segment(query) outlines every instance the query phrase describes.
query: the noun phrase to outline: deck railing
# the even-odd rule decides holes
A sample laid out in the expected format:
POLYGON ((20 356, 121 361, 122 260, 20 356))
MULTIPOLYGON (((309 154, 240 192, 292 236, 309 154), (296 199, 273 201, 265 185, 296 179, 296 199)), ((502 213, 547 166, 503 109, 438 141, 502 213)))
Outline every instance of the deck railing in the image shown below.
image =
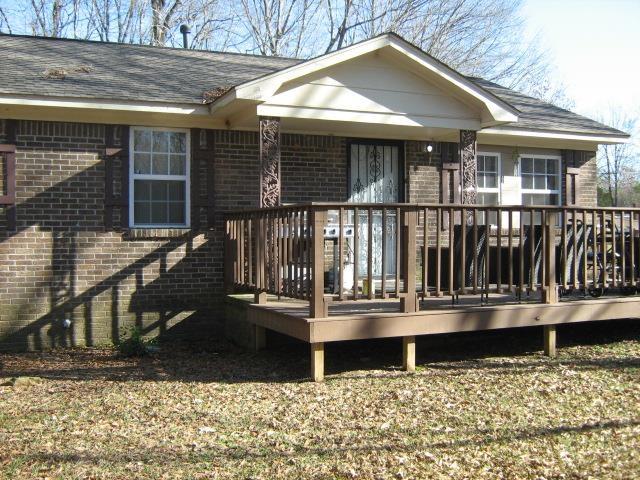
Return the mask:
POLYGON ((407 204, 314 203, 235 212, 226 217, 226 282, 229 289, 267 293, 309 301, 311 317, 327 316, 327 301, 400 298, 402 311, 411 312, 418 310, 420 298, 476 294, 483 302, 492 293, 510 293, 519 297, 539 291, 542 302, 555 302, 559 293, 578 290, 598 297, 613 287, 624 294, 635 293, 639 283, 638 263, 640 244, 638 236, 640 209, 624 208, 586 208, 580 207, 407 204))

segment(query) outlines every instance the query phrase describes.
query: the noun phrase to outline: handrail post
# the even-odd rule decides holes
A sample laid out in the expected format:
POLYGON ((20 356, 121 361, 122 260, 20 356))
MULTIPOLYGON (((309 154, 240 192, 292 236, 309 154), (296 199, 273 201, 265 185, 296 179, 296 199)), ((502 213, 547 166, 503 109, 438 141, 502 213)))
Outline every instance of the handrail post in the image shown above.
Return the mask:
POLYGON ((559 213, 555 210, 549 210, 546 214, 546 221, 544 227, 546 229, 545 234, 544 257, 545 275, 542 299, 543 303, 550 304, 558 302, 558 290, 556 282, 556 251, 555 253, 556 227, 559 213))
POLYGON ((416 237, 417 211, 413 209, 409 210, 403 210, 402 214, 403 240, 404 249, 402 257, 404 264, 402 269, 405 275, 404 284, 405 295, 401 299, 400 305, 402 313, 411 313, 419 310, 418 299, 416 292, 416 237))
POLYGON ((324 268, 325 264, 324 239, 324 229, 327 219, 327 211, 323 209, 321 210, 317 207, 312 207, 310 211, 310 223, 312 239, 311 252, 311 274, 310 317, 315 318, 322 318, 328 316, 328 304, 324 298, 324 268))
POLYGON ((224 289, 226 293, 233 293, 234 289, 235 275, 234 276, 235 268, 236 253, 233 248, 234 245, 232 239, 232 225, 233 221, 228 218, 225 222, 225 239, 224 246, 225 250, 224 265, 224 289))

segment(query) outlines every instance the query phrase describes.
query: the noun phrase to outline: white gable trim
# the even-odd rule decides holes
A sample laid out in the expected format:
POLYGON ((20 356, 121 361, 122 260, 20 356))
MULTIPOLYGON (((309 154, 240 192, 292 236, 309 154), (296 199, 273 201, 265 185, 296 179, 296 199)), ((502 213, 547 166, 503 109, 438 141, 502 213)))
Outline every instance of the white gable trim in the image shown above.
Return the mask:
POLYGON ((220 110, 235 100, 242 100, 260 103, 268 101, 278 90, 283 84, 318 71, 375 51, 387 47, 394 49, 430 72, 440 77, 449 84, 485 105, 487 110, 492 118, 482 123, 486 126, 518 121, 518 111, 513 107, 469 80, 460 74, 394 34, 385 34, 374 38, 316 58, 237 86, 210 105, 211 114, 220 110))

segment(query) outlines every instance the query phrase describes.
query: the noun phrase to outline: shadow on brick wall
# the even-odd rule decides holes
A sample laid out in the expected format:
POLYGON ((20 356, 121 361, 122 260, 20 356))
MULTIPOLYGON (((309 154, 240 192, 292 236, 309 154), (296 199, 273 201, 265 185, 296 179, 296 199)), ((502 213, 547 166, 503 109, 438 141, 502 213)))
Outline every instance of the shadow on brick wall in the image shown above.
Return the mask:
MULTIPOLYGON (((35 191, 33 196, 17 204, 17 229, 8 232, 5 225, 0 225, 0 269, 5 277, 0 292, 0 350, 42 349, 58 346, 93 345, 111 342, 135 325, 148 335, 189 337, 217 333, 215 313, 221 300, 215 293, 223 274, 215 269, 222 256, 215 232, 190 232, 180 237, 148 240, 126 240, 121 233, 104 230, 104 164, 94 159, 91 165, 81 170, 76 165, 74 173, 44 189, 36 185, 26 185, 35 191), (65 326, 65 320, 71 320, 71 326, 65 326)), ((37 179, 47 183, 48 175, 44 173, 37 179)))

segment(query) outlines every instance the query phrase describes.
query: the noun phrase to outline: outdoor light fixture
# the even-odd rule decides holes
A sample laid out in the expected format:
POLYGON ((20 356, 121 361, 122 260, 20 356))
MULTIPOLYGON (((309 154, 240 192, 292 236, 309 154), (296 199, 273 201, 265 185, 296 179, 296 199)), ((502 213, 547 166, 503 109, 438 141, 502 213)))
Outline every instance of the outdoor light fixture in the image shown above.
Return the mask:
POLYGON ((426 148, 428 153, 431 153, 433 151, 433 147, 431 143, 429 143, 426 148))

